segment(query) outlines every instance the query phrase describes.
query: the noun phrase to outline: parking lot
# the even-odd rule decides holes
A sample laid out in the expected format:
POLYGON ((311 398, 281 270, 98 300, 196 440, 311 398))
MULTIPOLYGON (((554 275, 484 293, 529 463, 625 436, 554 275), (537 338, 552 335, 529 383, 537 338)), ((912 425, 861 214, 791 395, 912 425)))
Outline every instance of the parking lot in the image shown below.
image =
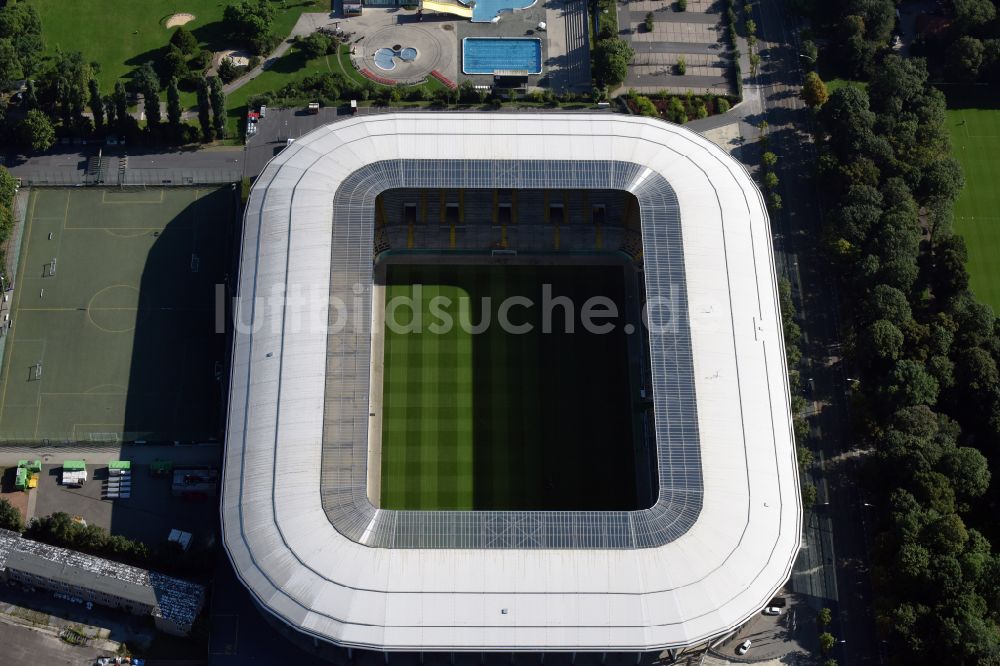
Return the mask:
POLYGON ((217 512, 217 504, 214 498, 191 500, 171 496, 171 479, 151 477, 148 465, 134 465, 132 472, 132 493, 130 499, 101 500, 104 482, 108 477, 107 465, 87 465, 89 481, 80 488, 65 487, 59 484, 61 465, 43 465, 38 485, 35 516, 43 516, 58 512, 80 517, 90 525, 97 525, 110 532, 143 542, 152 549, 165 542, 171 529, 179 529, 193 534, 193 544, 204 545, 214 540, 217 512))

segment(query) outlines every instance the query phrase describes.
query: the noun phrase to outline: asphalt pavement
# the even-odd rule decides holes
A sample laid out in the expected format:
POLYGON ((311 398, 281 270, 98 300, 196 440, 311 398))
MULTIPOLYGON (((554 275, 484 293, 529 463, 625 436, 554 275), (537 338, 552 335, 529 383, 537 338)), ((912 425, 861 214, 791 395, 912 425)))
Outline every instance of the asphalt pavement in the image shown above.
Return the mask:
POLYGON ((763 109, 760 118, 748 117, 749 122, 768 121, 769 148, 778 156, 777 171, 783 207, 771 220, 779 272, 790 278, 803 332, 802 346, 807 363, 802 370, 803 384, 811 384, 813 418, 809 444, 817 462, 810 474, 818 490, 817 507, 806 515, 805 546, 791 581, 798 593, 814 596, 814 603, 834 610, 834 623, 829 630, 839 639, 833 655, 842 666, 881 663, 873 616, 867 524, 859 518, 867 508, 856 482, 857 462, 831 465, 826 462, 851 448, 847 371, 839 355, 840 347, 837 288, 820 252, 822 205, 812 178, 816 165, 816 151, 807 128, 814 119, 799 97, 801 85, 798 27, 776 0, 763 0, 754 5, 762 60, 757 82, 763 109))

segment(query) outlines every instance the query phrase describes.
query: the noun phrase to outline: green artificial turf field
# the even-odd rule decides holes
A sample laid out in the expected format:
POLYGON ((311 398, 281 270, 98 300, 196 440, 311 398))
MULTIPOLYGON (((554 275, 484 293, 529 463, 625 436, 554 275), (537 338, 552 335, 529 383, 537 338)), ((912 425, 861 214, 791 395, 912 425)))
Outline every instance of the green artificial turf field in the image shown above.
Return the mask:
POLYGON ((391 264, 386 267, 386 326, 384 356, 381 504, 382 508, 420 510, 623 510, 636 508, 636 478, 628 355, 623 318, 616 319, 613 333, 601 335, 583 332, 577 313, 576 333, 566 333, 560 309, 556 307, 551 334, 542 333, 542 284, 551 284, 553 296, 568 295, 578 311, 590 296, 605 295, 620 307, 625 301, 625 269, 621 266, 476 266, 391 264), (433 333, 430 324, 437 321, 434 299, 441 295, 452 299, 440 309, 458 323, 462 297, 466 297, 466 322, 482 322, 482 297, 490 297, 491 325, 478 335, 457 324, 447 332, 433 333), (505 332, 496 322, 501 301, 512 296, 528 296, 535 304, 533 308, 513 307, 509 318, 515 323, 533 323, 534 331, 524 334, 505 332), (406 332, 391 324, 413 324, 413 309, 393 306, 393 298, 420 295, 421 332, 406 332))
POLYGON ((1000 151, 1000 109, 961 108, 947 111, 947 124, 952 136, 953 152, 962 165, 966 184, 955 206, 954 229, 965 237, 969 252, 969 267, 971 288, 980 300, 991 305, 995 311, 1000 312, 1000 262, 996 261, 1000 253, 1000 151))
POLYGON ((31 192, 20 261, 10 313, 12 325, 6 335, 0 381, 0 440, 34 440, 121 441, 129 439, 201 440, 219 434, 219 372, 225 355, 225 336, 215 334, 215 288, 228 269, 228 239, 232 226, 234 194, 228 189, 36 189, 31 192))
MULTIPOLYGON (((86 61, 100 62, 101 70, 98 76, 103 93, 110 93, 116 80, 124 76, 147 60, 152 60, 155 51, 166 45, 173 31, 164 27, 164 21, 174 13, 192 13, 197 18, 184 26, 198 38, 204 48, 215 50, 238 47, 227 42, 222 17, 227 2, 215 0, 79 0, 69 3, 64 0, 28 0, 38 10, 42 23, 43 36, 47 52, 66 51, 81 51, 86 61)), ((328 12, 332 6, 327 0, 271 0, 275 10, 274 31, 283 37, 289 35, 301 12, 328 12)))

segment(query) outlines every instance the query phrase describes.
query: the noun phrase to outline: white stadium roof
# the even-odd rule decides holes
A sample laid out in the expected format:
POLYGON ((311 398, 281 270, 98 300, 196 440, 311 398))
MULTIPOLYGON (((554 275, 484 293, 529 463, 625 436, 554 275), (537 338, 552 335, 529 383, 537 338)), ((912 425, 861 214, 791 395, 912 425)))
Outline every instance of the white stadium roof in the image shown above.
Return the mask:
POLYGON ((711 142, 684 128, 645 118, 604 114, 413 113, 357 117, 313 130, 272 160, 254 186, 245 214, 222 504, 224 542, 237 573, 264 610, 305 634, 341 645, 384 650, 578 650, 627 651, 682 647, 720 635, 759 611, 787 579, 799 548, 802 514, 769 219, 760 193, 744 168, 711 142), (373 507, 366 494, 371 340, 371 287, 375 195, 393 187, 601 188, 630 190, 640 200, 646 297, 670 301, 664 312, 651 316, 650 347, 660 496, 651 509, 631 512, 444 512, 388 511, 373 507), (334 320, 328 294, 353 295, 347 312, 363 324, 333 333, 321 324, 334 320), (273 300, 285 291, 298 298, 273 300))

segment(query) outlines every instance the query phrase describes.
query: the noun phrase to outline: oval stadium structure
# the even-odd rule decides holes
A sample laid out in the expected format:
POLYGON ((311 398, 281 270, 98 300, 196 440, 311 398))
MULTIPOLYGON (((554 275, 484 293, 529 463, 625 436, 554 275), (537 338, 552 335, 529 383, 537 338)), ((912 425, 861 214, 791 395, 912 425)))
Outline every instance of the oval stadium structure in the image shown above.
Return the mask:
POLYGON ((263 610, 306 636, 346 647, 408 651, 643 651, 697 645, 735 628, 762 609, 787 580, 800 545, 802 514, 776 275, 768 217, 760 192, 745 169, 717 146, 685 128, 642 117, 578 113, 428 113, 365 115, 323 126, 298 139, 271 161, 252 188, 244 218, 221 512, 225 546, 237 574, 263 610), (380 360, 372 351, 380 301, 373 293, 378 195, 399 188, 622 191, 634 195, 641 224, 641 273, 647 316, 651 433, 656 464, 653 504, 635 511, 409 511, 378 508, 378 442, 370 436, 380 408, 373 404, 380 360))

